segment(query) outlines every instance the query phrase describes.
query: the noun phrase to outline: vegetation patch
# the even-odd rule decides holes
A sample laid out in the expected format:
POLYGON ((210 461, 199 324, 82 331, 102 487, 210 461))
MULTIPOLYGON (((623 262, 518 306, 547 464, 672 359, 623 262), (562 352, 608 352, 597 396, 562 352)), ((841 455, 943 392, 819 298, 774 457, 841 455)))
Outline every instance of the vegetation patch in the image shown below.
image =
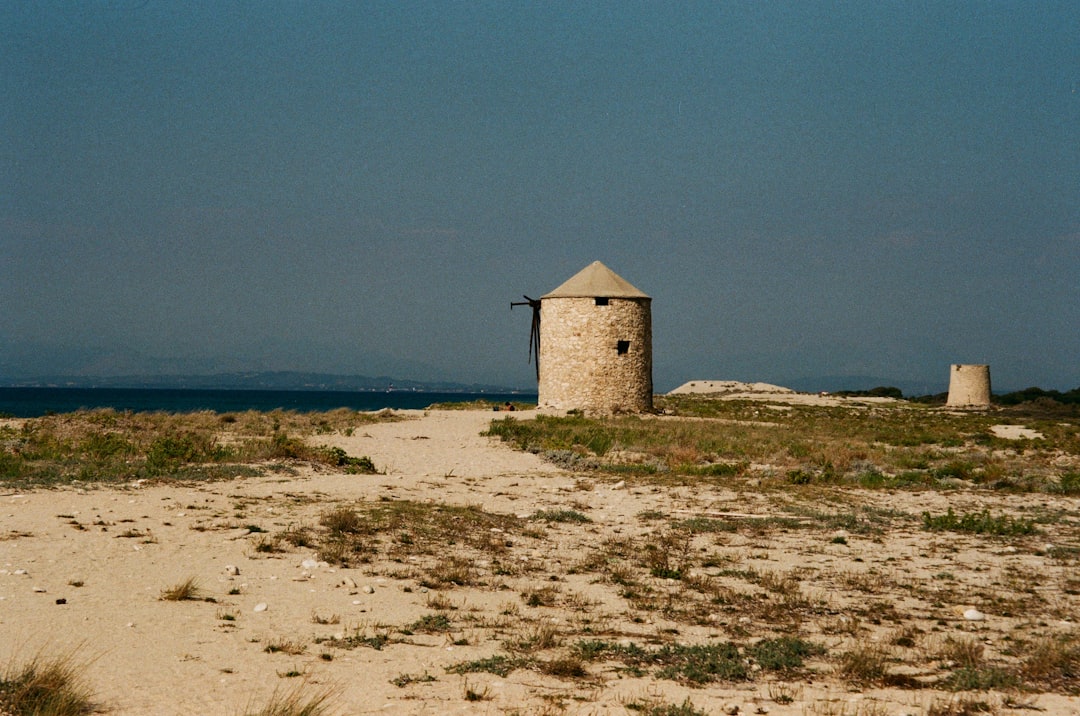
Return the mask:
POLYGON ((348 566, 368 562, 380 555, 402 563, 409 559, 425 568, 418 581, 424 587, 463 586, 476 583, 480 574, 473 561, 481 555, 490 561, 506 555, 514 534, 519 532, 525 523, 515 516, 488 512, 477 506, 460 506, 399 500, 395 501, 362 502, 326 510, 319 519, 321 530, 313 530, 306 535, 307 542, 317 546, 320 559, 339 566, 348 566))
POLYGON ((220 414, 210 411, 183 414, 122 412, 103 408, 23 420, 20 427, 0 426, 0 482, 22 486, 50 486, 78 482, 122 483, 140 479, 167 480, 216 480, 260 474, 261 470, 252 466, 285 460, 299 460, 356 473, 374 473, 376 469, 370 458, 350 456, 339 448, 313 447, 305 440, 309 436, 334 432, 350 433, 359 425, 400 418, 388 413, 364 413, 343 409, 319 413, 283 411, 220 414))
POLYGON ((928 512, 923 512, 923 526, 928 531, 948 531, 997 536, 1012 536, 1036 534, 1037 530, 1033 521, 1015 518, 1005 515, 992 516, 988 510, 957 515, 950 506, 944 514, 935 516, 928 512))
POLYGON ((532 515, 532 519, 548 522, 577 523, 587 523, 592 521, 589 517, 580 512, 570 509, 555 509, 553 510, 540 510, 532 515))
POLYGON ((457 674, 480 673, 480 672, 489 673, 502 677, 509 675, 513 670, 529 665, 528 660, 513 658, 503 655, 495 655, 490 657, 457 663, 446 667, 448 673, 457 674))
MULTIPOLYGON (((997 454, 1015 444, 991 436, 990 429, 1002 416, 944 411, 933 405, 902 401, 858 409, 834 406, 793 405, 777 411, 760 402, 711 399, 701 396, 657 396, 656 402, 664 417, 632 416, 598 417, 541 415, 528 421, 509 416, 493 420, 486 433, 570 470, 606 472, 646 484, 682 485, 707 483, 728 484, 751 477, 765 478, 765 486, 857 486, 869 489, 916 489, 990 486, 1015 491, 1065 491, 1074 489, 1073 469, 1048 468, 1037 474, 1022 474, 1021 460, 997 454), (754 464, 769 464, 769 472, 762 475, 754 464)), ((1057 454, 1080 455, 1080 431, 1060 420, 1060 412, 1047 409, 1041 416, 1024 415, 1046 438, 1025 443, 1025 455, 1044 456, 1047 465, 1057 454)))
POLYGON ((656 648, 647 648, 631 643, 626 645, 599 640, 582 640, 573 646, 571 652, 585 661, 606 660, 621 662, 632 672, 641 673, 651 669, 657 677, 695 684, 702 684, 718 681, 746 681, 752 678, 751 663, 757 664, 765 672, 795 672, 803 668, 805 658, 826 653, 825 649, 819 645, 792 637, 782 637, 777 639, 766 639, 745 648, 730 642, 716 642, 700 644, 669 644, 656 648))

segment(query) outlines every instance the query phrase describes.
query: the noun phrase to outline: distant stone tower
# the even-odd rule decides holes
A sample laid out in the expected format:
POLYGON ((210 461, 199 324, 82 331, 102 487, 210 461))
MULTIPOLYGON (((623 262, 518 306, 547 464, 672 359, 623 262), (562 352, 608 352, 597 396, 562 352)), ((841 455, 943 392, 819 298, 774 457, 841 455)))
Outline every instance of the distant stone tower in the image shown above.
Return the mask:
POLYGON ((991 389, 989 365, 975 365, 953 364, 950 371, 950 379, 948 396, 946 405, 953 407, 989 407, 991 403, 991 389))
POLYGON ((651 298, 597 260, 540 299, 538 370, 538 409, 547 412, 563 412, 575 409, 594 414, 651 411, 652 404, 651 298))

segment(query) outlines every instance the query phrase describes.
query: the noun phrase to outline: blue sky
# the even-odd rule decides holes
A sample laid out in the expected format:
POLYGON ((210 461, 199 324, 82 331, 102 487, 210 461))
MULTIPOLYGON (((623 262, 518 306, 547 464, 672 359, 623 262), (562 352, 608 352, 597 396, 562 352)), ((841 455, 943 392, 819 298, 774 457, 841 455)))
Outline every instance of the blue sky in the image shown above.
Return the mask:
POLYGON ((690 379, 742 379, 786 383, 832 376, 944 391, 950 363, 990 363, 996 388, 1080 386, 1080 5, 1074 2, 367 2, 96 0, 2 0, 0 9, 0 285, 0 375, 288 369, 530 385, 527 312, 509 310, 509 301, 547 292, 596 259, 653 296, 655 383, 663 391, 690 379))

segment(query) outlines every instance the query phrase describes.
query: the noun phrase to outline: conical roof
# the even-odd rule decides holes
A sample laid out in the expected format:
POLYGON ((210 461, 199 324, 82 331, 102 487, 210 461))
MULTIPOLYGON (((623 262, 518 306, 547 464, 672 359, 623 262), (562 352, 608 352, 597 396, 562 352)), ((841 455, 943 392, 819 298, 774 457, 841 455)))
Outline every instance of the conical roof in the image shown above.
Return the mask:
POLYGON ((594 261, 561 285, 540 298, 600 297, 615 298, 651 298, 599 261, 594 261))

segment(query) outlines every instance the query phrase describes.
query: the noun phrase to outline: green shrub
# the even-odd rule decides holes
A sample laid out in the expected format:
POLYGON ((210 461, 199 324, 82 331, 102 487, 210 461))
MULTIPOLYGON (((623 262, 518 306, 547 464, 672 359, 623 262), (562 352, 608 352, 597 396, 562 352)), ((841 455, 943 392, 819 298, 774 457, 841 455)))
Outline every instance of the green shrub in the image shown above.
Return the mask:
POLYGON ((1037 531, 1033 521, 1014 518, 1007 515, 992 516, 988 510, 963 514, 958 517, 950 506, 944 515, 932 516, 928 511, 922 514, 924 529, 931 531, 950 531, 999 536, 1036 535, 1037 531))
POLYGON ((18 479, 24 477, 29 471, 29 467, 23 460, 16 456, 8 454, 4 452, 0 452, 0 479, 18 479))
POLYGON ((84 438, 80 446, 81 450, 89 455, 98 459, 133 454, 135 450, 135 446, 120 435, 115 433, 93 433, 84 438))
POLYGON ((406 628, 408 632, 419 633, 438 633, 447 632, 452 629, 452 624, 450 618, 443 614, 427 614, 411 624, 406 628))
POLYGON ((825 647, 794 637, 781 637, 774 639, 766 639, 750 647, 745 651, 764 669, 775 671, 788 671, 800 668, 804 665, 804 658, 825 653, 825 647))
POLYGON ((483 672, 502 677, 509 675, 512 671, 526 664, 520 659, 513 659, 504 655, 495 655, 490 657, 454 664, 446 667, 447 672, 455 674, 462 674, 483 672))
POLYGON ((290 437, 283 433, 279 433, 274 435, 270 442, 270 446, 269 457, 276 459, 298 459, 305 460, 311 458, 311 450, 304 441, 296 437, 290 437))
POLYGON ((338 447, 323 448, 318 454, 322 462, 337 467, 344 467, 347 474, 376 474, 377 470, 372 460, 368 456, 354 457, 350 456, 342 449, 338 447))
POLYGON ((652 661, 662 665, 656 675, 662 678, 701 684, 717 681, 743 681, 749 679, 749 670, 734 644, 728 643, 693 645, 672 645, 664 646, 652 656, 652 661))
POLYGON ((1056 490, 1063 494, 1072 495, 1080 494, 1080 471, 1069 471, 1062 474, 1059 479, 1056 490))

